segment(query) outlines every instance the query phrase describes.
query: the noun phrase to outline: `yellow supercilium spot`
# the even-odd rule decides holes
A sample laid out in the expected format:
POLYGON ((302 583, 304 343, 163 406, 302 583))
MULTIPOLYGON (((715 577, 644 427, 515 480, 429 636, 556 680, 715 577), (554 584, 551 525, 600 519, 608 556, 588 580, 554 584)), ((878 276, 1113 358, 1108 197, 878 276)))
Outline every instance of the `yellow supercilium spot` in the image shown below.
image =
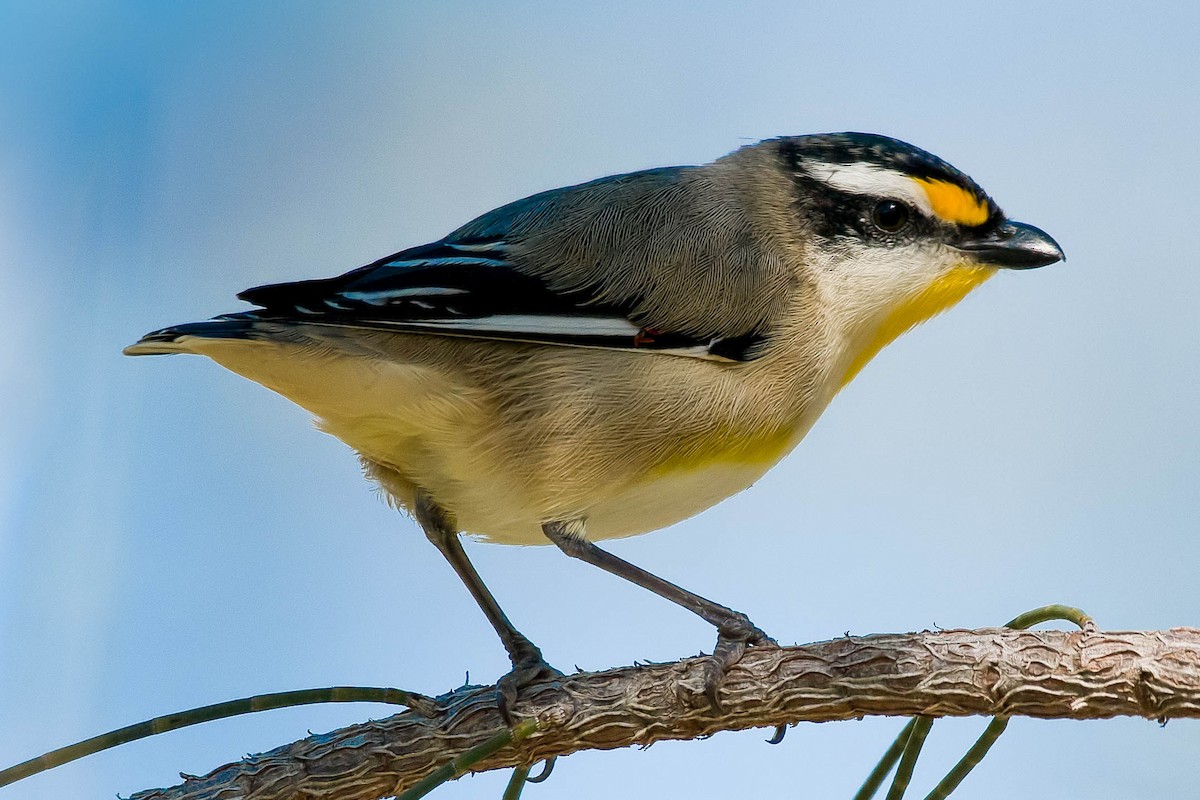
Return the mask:
POLYGON ((896 338, 911 328, 958 303, 972 290, 994 274, 994 268, 969 264, 959 264, 936 279, 923 290, 901 301, 891 310, 861 349, 853 358, 842 379, 841 386, 848 384, 874 355, 896 338))
POLYGON ((982 201, 973 193, 953 183, 935 179, 913 178, 916 183, 924 190, 934 212, 943 220, 960 225, 971 226, 979 225, 987 221, 989 214, 989 209, 986 202, 982 201))

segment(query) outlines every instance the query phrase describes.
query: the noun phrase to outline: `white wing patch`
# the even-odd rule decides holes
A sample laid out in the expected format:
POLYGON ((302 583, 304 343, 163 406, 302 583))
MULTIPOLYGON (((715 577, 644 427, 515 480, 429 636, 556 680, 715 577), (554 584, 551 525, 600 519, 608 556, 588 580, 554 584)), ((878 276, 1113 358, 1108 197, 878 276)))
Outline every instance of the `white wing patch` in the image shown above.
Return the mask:
POLYGON ((442 320, 413 320, 402 323, 406 327, 427 328, 433 330, 442 328, 460 331, 518 334, 573 336, 585 337, 594 336, 636 336, 640 329, 625 318, 575 315, 509 315, 500 314, 483 317, 442 320))
MULTIPOLYGON (((442 297, 467 294, 467 290, 459 288, 445 287, 407 287, 395 289, 358 292, 343 292, 338 296, 350 300, 380 306, 390 303, 424 297, 442 297)), ((332 305, 327 299, 326 304, 332 305)))

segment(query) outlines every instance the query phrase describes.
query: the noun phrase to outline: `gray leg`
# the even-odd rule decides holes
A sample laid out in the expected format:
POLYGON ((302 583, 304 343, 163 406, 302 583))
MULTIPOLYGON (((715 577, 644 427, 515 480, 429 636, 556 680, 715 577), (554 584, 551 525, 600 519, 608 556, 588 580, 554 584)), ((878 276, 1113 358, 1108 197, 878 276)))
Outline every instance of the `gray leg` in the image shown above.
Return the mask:
POLYGON ((513 665, 513 670, 498 681, 498 705, 507 722, 512 723, 511 710, 516 701, 519 689, 528 684, 561 674, 545 662, 539 649, 513 626, 469 560, 462 546, 456 527, 444 510, 423 492, 418 495, 413 513, 429 539, 444 556, 472 595, 503 643, 513 665))
POLYGON ((747 646, 766 645, 776 646, 776 642, 753 624, 746 615, 697 595, 640 568, 598 547, 583 537, 584 525, 581 521, 545 523, 542 528, 547 537, 569 556, 579 559, 625 579, 691 611, 715 626, 718 631, 718 640, 713 656, 706 671, 706 691, 713 703, 717 706, 717 692, 728 668, 740 660, 747 646))

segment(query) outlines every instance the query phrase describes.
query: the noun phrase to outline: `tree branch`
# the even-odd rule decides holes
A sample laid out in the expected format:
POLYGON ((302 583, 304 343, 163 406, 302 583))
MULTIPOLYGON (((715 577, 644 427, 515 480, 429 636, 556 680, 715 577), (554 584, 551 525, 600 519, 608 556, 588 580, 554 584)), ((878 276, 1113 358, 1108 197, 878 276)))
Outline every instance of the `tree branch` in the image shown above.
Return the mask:
MULTIPOLYGON (((1148 632, 962 630, 853 637, 778 649, 752 648, 730 673, 721 693, 721 710, 711 708, 703 693, 702 658, 571 675, 526 689, 515 711, 518 717, 537 719, 539 732, 475 765, 478 771, 520 766, 586 749, 612 749, 670 739, 692 739, 725 730, 860 718, 867 715, 932 716, 1004 715, 1080 719, 1138 716, 1161 720, 1200 716, 1200 629, 1179 628, 1148 632)), ((168 788, 137 793, 132 800, 272 800, 299 796, 367 800, 395 795, 437 767, 495 734, 503 726, 494 704, 494 687, 466 687, 439 698, 439 713, 430 718, 411 711, 297 741, 168 788)))

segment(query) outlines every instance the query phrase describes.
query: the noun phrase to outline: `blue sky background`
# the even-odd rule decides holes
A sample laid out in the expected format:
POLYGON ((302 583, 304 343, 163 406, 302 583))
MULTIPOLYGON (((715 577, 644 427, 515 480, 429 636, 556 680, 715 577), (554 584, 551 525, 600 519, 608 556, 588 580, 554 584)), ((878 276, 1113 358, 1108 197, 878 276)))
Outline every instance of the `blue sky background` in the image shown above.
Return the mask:
MULTIPOLYGON (((200 358, 122 359, 120 349, 147 330, 239 308, 234 293, 257 283, 330 275, 439 236, 484 210, 536 191, 644 166, 703 162, 764 136, 847 129, 889 133, 931 150, 972 174, 1013 217, 1048 229, 1069 253, 1068 264, 998 277, 953 311, 894 343, 840 396, 799 449, 751 490, 669 530, 611 545, 618 554, 742 611, 785 643, 869 632, 991 625, 1049 601, 1080 605, 1111 629, 1200 625, 1198 257, 1200 91, 1193 5, 829 3, 720 4, 258 3, 6 3, 0 9, 0 689, 0 762, 10 763, 146 717, 254 693, 341 683, 393 685, 434 693, 503 673, 505 654, 464 590, 416 527, 377 500, 345 446, 313 430, 304 411, 200 358)), ((566 759, 528 798, 708 796, 849 797, 901 724, 901 720, 799 726, 779 748, 764 745, 765 730, 566 759)), ((712 647, 713 631, 681 610, 552 550, 468 544, 468 550, 513 619, 560 667, 606 668, 640 659, 669 660, 712 647)), ((961 798, 1191 797, 1200 778, 1200 725, 1192 721, 1045 722, 1019 719, 960 791, 961 798)), ((381 706, 286 710, 207 725, 125 746, 0 791, 6 799, 129 794, 316 732, 390 712, 381 706)), ((916 782, 926 789, 984 725, 971 719, 937 724, 916 782)), ((494 772, 439 789, 439 799, 499 797, 506 776, 494 772)))

